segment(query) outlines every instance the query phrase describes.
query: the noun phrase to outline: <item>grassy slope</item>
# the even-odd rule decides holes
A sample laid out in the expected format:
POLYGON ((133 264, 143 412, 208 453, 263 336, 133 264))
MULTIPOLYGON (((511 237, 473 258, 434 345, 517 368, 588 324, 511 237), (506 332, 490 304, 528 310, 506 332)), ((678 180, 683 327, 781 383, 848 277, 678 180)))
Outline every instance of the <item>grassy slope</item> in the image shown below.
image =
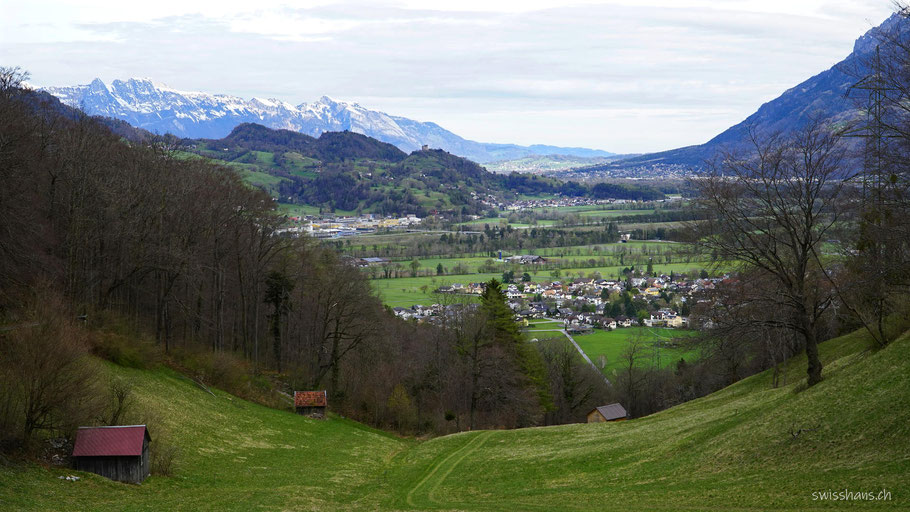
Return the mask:
POLYGON ((177 478, 152 477, 141 486, 121 485, 90 475, 75 483, 58 480, 56 476, 74 472, 28 465, 0 470, 0 509, 136 509, 329 509, 614 510, 792 510, 865 509, 897 510, 910 506, 910 394, 908 386, 910 335, 874 353, 863 335, 853 334, 821 345, 826 366, 824 383, 796 394, 795 390, 803 376, 804 358, 795 358, 788 367, 788 385, 772 390, 768 373, 749 378, 712 395, 642 419, 618 423, 463 433, 415 445, 340 419, 319 422, 249 404, 220 393, 216 399, 169 372, 147 372, 110 368, 115 372, 134 378, 143 403, 159 410, 164 423, 174 430, 184 455, 177 478), (812 491, 847 488, 855 491, 889 489, 894 501, 877 503, 812 501, 812 491), (793 439, 789 433, 790 426, 819 428, 793 439))
POLYGON ((292 508, 301 510, 347 507, 363 497, 375 493, 379 475, 391 457, 411 443, 346 419, 314 420, 250 403, 215 390, 215 398, 173 372, 164 370, 152 372, 126 369, 108 365, 108 370, 134 381, 138 408, 156 411, 160 425, 169 430, 180 451, 178 472, 175 478, 151 477, 140 486, 118 484, 96 476, 58 469, 45 469, 33 466, 0 469, 0 510, 178 510, 249 510, 259 507, 269 510, 292 508), (59 480, 58 475, 80 474, 84 479, 76 483, 59 480))
POLYGON ((404 454, 394 477, 401 481, 392 505, 476 509, 548 510, 557 509, 637 510, 823 510, 840 508, 896 510, 910 506, 910 397, 906 376, 910 372, 909 335, 878 353, 867 352, 868 342, 857 334, 822 344, 822 354, 826 367, 826 381, 799 394, 794 391, 804 372, 805 358, 795 358, 788 367, 789 385, 772 390, 768 373, 757 375, 709 396, 639 420, 615 423, 473 433, 436 439, 404 454), (877 503, 812 501, 812 491, 848 489, 854 491, 889 489, 894 501, 877 503), (798 428, 819 428, 793 439, 788 430, 794 425, 798 428))

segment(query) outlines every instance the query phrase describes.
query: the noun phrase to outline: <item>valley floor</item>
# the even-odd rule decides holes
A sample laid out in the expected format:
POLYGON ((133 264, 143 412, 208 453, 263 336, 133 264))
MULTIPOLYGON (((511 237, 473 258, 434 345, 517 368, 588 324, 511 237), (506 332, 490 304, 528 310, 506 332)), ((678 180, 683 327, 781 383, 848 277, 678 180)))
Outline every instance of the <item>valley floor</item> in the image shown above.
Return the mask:
POLYGON ((33 464, 0 462, 0 509, 5 510, 592 510, 896 510, 910 509, 910 366, 908 334, 880 351, 873 351, 866 337, 856 333, 822 344, 826 380, 809 390, 802 389, 804 358, 795 358, 785 370, 786 383, 773 389, 770 373, 759 374, 711 395, 641 419, 609 424, 583 424, 504 431, 484 431, 456 434, 421 443, 391 435, 342 418, 318 421, 262 407, 219 392, 213 397, 173 372, 132 370, 106 365, 107 370, 134 379, 139 398, 138 405, 156 413, 150 433, 170 436, 180 448, 180 464, 175 477, 151 477, 141 486, 118 484, 93 475, 33 464), (891 492, 889 501, 847 501, 826 499, 819 493, 845 491, 891 492), (74 483, 57 477, 77 473, 82 479, 74 483))

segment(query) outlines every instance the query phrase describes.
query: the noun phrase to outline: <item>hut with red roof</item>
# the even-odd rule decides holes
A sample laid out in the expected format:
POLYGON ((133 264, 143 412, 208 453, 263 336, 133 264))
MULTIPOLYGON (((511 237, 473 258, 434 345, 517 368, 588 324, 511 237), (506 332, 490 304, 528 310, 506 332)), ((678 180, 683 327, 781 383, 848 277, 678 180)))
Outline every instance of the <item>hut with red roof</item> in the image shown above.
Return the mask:
POLYGON ((76 470, 95 473, 113 480, 138 484, 150 475, 149 445, 151 438, 145 425, 124 426, 80 427, 77 433, 73 453, 74 464, 76 470))
POLYGON ((295 391, 294 396, 295 410, 298 414, 305 415, 317 418, 324 418, 327 405, 327 401, 326 390, 320 391, 295 391))

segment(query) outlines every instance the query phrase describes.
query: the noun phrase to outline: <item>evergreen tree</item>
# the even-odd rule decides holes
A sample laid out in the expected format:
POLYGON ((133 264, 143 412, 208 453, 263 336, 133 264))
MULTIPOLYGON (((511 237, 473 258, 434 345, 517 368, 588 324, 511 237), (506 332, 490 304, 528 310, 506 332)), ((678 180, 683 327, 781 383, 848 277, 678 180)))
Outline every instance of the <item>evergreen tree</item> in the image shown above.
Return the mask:
POLYGON ((502 347, 514 355, 519 369, 530 385, 536 392, 540 406, 545 411, 550 411, 554 407, 546 368, 538 351, 524 340, 518 324, 513 320, 514 313, 508 305, 500 284, 496 279, 490 279, 481 297, 481 311, 485 315, 487 324, 493 343, 502 347))

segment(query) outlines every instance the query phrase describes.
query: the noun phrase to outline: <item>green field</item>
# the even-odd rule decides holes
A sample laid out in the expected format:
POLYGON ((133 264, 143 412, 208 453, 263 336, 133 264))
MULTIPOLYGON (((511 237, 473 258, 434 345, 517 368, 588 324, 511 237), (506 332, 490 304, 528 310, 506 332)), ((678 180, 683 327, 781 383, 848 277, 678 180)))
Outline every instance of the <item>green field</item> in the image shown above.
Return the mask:
POLYGON ((649 345, 644 358, 638 363, 643 366, 667 367, 675 364, 679 359, 694 360, 698 355, 696 350, 684 346, 670 347, 665 345, 675 338, 685 338, 693 335, 696 331, 660 328, 639 327, 621 328, 611 331, 597 330, 590 334, 572 336, 594 363, 600 368, 601 355, 605 364, 602 369, 607 377, 612 377, 619 368, 628 362, 623 360, 622 355, 626 349, 630 340, 637 338, 649 345))
POLYGON ((285 215, 294 216, 319 215, 319 207, 306 205, 299 205, 284 203, 278 203, 278 211, 285 215))
POLYGON ((910 505, 910 398, 908 386, 910 336, 906 335, 883 350, 874 351, 866 337, 855 333, 820 345, 826 379, 815 387, 803 391, 805 357, 795 357, 785 369, 787 384, 773 389, 769 372, 751 377, 711 395, 644 418, 624 422, 461 433, 420 443, 389 435, 334 416, 322 422, 255 405, 218 391, 212 396, 169 370, 139 371, 105 365, 105 371, 132 379, 139 406, 161 418, 151 437, 166 430, 180 449, 179 467, 174 477, 152 476, 140 486, 115 483, 90 474, 27 462, 0 461, 0 509, 7 510, 516 510, 906 510, 910 505), (832 490, 891 492, 891 501, 813 501, 813 492, 832 490), (57 478, 74 473, 82 478, 75 483, 57 478), (794 429, 808 429, 795 438, 794 429))
MULTIPOLYGON (((552 215, 557 218, 547 219, 538 219, 535 225, 541 227, 557 225, 560 218, 570 214, 574 214, 586 219, 602 219, 653 214, 656 210, 652 209, 633 210, 629 209, 607 209, 593 205, 588 206, 579 206, 530 209, 538 214, 552 215)), ((510 225, 515 228, 524 228, 533 227, 527 222, 509 222, 508 217, 500 216, 498 217, 489 217, 458 223, 454 226, 465 226, 481 228, 486 224, 491 226, 502 225, 510 225)))
POLYGON ((592 210, 582 211, 577 214, 581 217, 608 218, 630 216, 636 216, 653 214, 656 210, 652 209, 648 209, 636 210, 622 209, 620 210, 592 210))
MULTIPOLYGON (((529 223, 509 222, 507 217, 488 217, 454 224, 454 226, 466 226, 481 229, 486 225, 492 226, 505 225, 510 225, 514 228, 528 228, 533 226, 529 223)), ((544 227, 549 226, 555 226, 556 220, 542 219, 537 221, 536 226, 544 227)))
MULTIPOLYGON (((534 249, 523 251, 503 251, 504 257, 511 256, 513 252, 517 254, 534 254, 558 261, 565 266, 572 266, 579 268, 587 266, 590 259, 611 258, 618 262, 620 253, 624 253, 629 261, 636 256, 642 259, 650 255, 657 261, 667 254, 676 261, 685 258, 675 252, 688 247, 681 244, 669 242, 648 242, 638 242, 561 247, 552 248, 534 249)), ((437 265, 441 264, 450 271, 458 264, 465 266, 472 272, 477 272, 477 267, 491 259, 496 263, 501 263, 496 258, 492 258, 487 254, 478 254, 473 256, 455 257, 432 257, 418 258, 422 270, 430 270, 435 272, 437 265)), ((550 272, 533 265, 518 266, 522 271, 535 272, 550 272)), ((406 268, 411 260, 395 260, 406 268)), ((707 263, 695 262, 690 264, 698 267, 707 266, 707 263)))
POLYGON ((379 295, 385 304, 392 307, 409 307, 417 304, 430 305, 439 301, 433 292, 441 286, 456 283, 467 283, 488 281, 493 278, 502 279, 502 274, 471 274, 463 276, 451 276, 404 278, 380 279, 374 279, 370 281, 372 287, 379 295))
MULTIPOLYGON (((495 278, 501 281, 503 273, 472 273, 474 274, 418 277, 407 277, 384 279, 374 279, 370 281, 373 288, 388 306, 410 306, 416 304, 434 304, 433 292, 443 284, 464 283, 462 284, 485 282, 495 278)), ((533 269, 527 269, 532 276, 532 282, 547 282, 555 280, 563 281, 583 275, 587 277, 599 272, 604 279, 616 278, 624 267, 619 266, 601 267, 561 269, 559 278, 550 276, 550 271, 540 270, 535 274, 533 269)), ((675 263, 673 264, 654 264, 654 271, 660 273, 696 271, 706 266, 706 263, 675 263)), ((520 279, 520 273, 516 271, 516 278, 520 279)), ((424 267, 434 269, 435 265, 424 267)))

